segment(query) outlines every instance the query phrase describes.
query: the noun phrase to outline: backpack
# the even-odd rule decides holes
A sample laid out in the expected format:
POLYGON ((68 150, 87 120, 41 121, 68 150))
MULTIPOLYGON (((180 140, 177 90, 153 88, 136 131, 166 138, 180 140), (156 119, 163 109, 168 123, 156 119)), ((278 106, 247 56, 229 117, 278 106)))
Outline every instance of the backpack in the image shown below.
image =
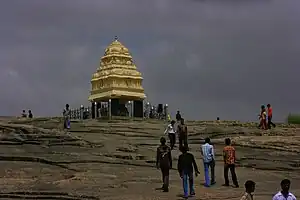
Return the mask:
POLYGON ((169 154, 170 150, 168 146, 161 146, 160 149, 160 165, 163 166, 169 167, 170 165, 169 154))

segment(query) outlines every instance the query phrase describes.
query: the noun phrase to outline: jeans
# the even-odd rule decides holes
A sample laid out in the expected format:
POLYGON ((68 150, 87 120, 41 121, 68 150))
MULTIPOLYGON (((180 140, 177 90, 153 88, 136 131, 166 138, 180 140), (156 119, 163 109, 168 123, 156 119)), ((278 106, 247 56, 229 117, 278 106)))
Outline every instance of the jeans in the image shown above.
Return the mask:
POLYGON ((188 197, 188 190, 189 188, 190 192, 191 195, 195 193, 194 188, 193 176, 193 172, 185 172, 183 173, 183 177, 182 179, 183 183, 184 197, 188 197))
POLYGON ((236 186, 240 186, 238 185, 237 176, 235 170, 235 164, 225 164, 224 167, 224 173, 225 185, 227 185, 228 187, 229 183, 228 172, 230 170, 232 178, 233 184, 236 186))
POLYGON ((176 135, 172 133, 169 133, 170 146, 172 150, 173 149, 175 144, 176 139, 176 135))
POLYGON ((205 186, 208 186, 214 183, 215 181, 215 161, 213 160, 210 162, 204 162, 205 182, 205 186), (211 170, 211 181, 209 178, 209 167, 211 170))

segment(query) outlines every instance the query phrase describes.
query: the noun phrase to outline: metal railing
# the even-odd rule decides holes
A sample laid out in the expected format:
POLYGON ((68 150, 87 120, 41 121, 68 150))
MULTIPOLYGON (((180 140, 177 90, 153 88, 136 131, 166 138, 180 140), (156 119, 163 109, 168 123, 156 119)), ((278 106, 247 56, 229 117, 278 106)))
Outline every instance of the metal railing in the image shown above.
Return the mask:
MULTIPOLYGON (((107 118, 111 117, 111 114, 110 105, 109 103, 107 107, 103 107, 99 109, 98 110, 96 106, 93 108, 91 106, 85 107, 82 104, 79 108, 71 109, 70 110, 70 118, 73 119, 82 119, 80 120, 88 119, 92 118, 94 112, 94 119, 95 118, 107 118), (94 110, 91 109, 96 109, 93 111, 94 110)), ((152 106, 149 102, 144 105, 143 113, 143 117, 146 119, 157 119, 164 120, 168 119, 169 112, 168 109, 168 104, 163 105, 163 108, 159 110, 157 106, 152 106)), ((121 113, 120 112, 120 116, 124 116, 133 118, 133 106, 130 101, 126 106, 127 112, 121 113)))

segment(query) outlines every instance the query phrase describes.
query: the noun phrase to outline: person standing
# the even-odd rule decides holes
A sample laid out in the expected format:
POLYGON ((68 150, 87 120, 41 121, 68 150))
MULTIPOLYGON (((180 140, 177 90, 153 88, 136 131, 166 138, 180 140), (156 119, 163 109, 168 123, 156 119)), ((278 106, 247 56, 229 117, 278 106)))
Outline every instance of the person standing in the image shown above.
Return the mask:
POLYGON ((272 200, 296 200, 296 197, 291 193, 289 191, 291 183, 292 182, 288 179, 285 179, 281 181, 281 191, 280 191, 274 196, 272 200))
POLYGON ((231 141, 230 138, 226 138, 225 141, 225 145, 226 145, 223 150, 224 168, 224 176, 225 184, 222 186, 229 186, 228 171, 230 170, 234 187, 238 188, 239 186, 236 173, 235 171, 236 153, 235 148, 231 145, 231 141))
POLYGON ((64 124, 64 129, 70 129, 70 116, 71 112, 69 108, 69 104, 66 104, 66 106, 64 110, 63 109, 64 124))
POLYGON ((162 175, 163 184, 162 188, 164 192, 168 192, 169 190, 169 171, 172 167, 172 160, 171 151, 170 147, 166 145, 166 140, 163 136, 160 140, 161 145, 157 148, 156 165, 157 169, 161 169, 162 175))
POLYGON ((181 118, 181 116, 180 111, 177 111, 176 118, 177 122, 180 122, 181 118))
POLYGON ((267 122, 268 126, 268 130, 269 128, 270 130, 272 125, 274 129, 276 126, 272 121, 272 116, 273 112, 272 114, 272 108, 270 104, 267 104, 267 109, 268 123, 267 122))
POLYGON ((187 135, 188 135, 187 130, 187 126, 186 126, 183 118, 180 119, 180 124, 179 124, 177 129, 179 141, 179 148, 180 150, 183 146, 187 148, 188 150, 187 135))
POLYGON ((175 122, 173 119, 170 124, 167 127, 164 133, 169 135, 167 136, 169 137, 171 150, 173 150, 174 146, 175 146, 176 138, 176 133, 174 129, 175 122))
POLYGON ((261 106, 261 111, 259 117, 260 121, 259 128, 261 128, 265 130, 267 129, 267 113, 264 105, 261 106))
POLYGON ((190 195, 193 196, 195 195, 194 185, 193 172, 194 170, 195 172, 195 176, 199 176, 197 175, 201 173, 198 170, 198 168, 194 157, 193 154, 189 153, 187 147, 183 146, 181 149, 182 154, 179 157, 177 166, 179 175, 181 178, 183 183, 184 197, 184 198, 188 198, 188 188, 189 186, 190 195))
POLYGON ((207 187, 211 186, 209 185, 213 185, 216 183, 215 180, 215 158, 213 145, 210 144, 210 138, 206 138, 205 140, 205 144, 203 145, 202 146, 202 151, 201 151, 203 159, 205 175, 205 184, 203 184, 207 187), (209 178, 209 167, 211 170, 211 181, 209 178))
POLYGON ((253 200, 253 194, 252 194, 255 190, 255 185, 256 185, 254 181, 250 180, 247 180, 245 183, 245 188, 246 190, 244 194, 240 200, 253 200))

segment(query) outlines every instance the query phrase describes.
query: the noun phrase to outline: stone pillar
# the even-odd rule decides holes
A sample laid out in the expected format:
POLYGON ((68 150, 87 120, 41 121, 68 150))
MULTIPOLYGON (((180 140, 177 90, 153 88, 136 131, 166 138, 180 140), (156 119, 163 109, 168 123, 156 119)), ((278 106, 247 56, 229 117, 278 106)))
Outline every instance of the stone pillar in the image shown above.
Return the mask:
POLYGON ((80 119, 83 120, 83 118, 84 106, 82 104, 80 107, 80 119))
POLYGON ((97 102, 92 102, 91 106, 92 104, 91 109, 92 117, 91 115, 92 119, 94 119, 96 118, 96 111, 97 107, 96 109, 97 105, 97 102))
POLYGON ((165 119, 168 120, 168 114, 169 116, 168 108, 168 104, 165 104, 164 109, 164 111, 165 119))
POLYGON ((108 107, 108 111, 109 119, 111 119, 112 115, 112 101, 113 100, 109 99, 108 107))

